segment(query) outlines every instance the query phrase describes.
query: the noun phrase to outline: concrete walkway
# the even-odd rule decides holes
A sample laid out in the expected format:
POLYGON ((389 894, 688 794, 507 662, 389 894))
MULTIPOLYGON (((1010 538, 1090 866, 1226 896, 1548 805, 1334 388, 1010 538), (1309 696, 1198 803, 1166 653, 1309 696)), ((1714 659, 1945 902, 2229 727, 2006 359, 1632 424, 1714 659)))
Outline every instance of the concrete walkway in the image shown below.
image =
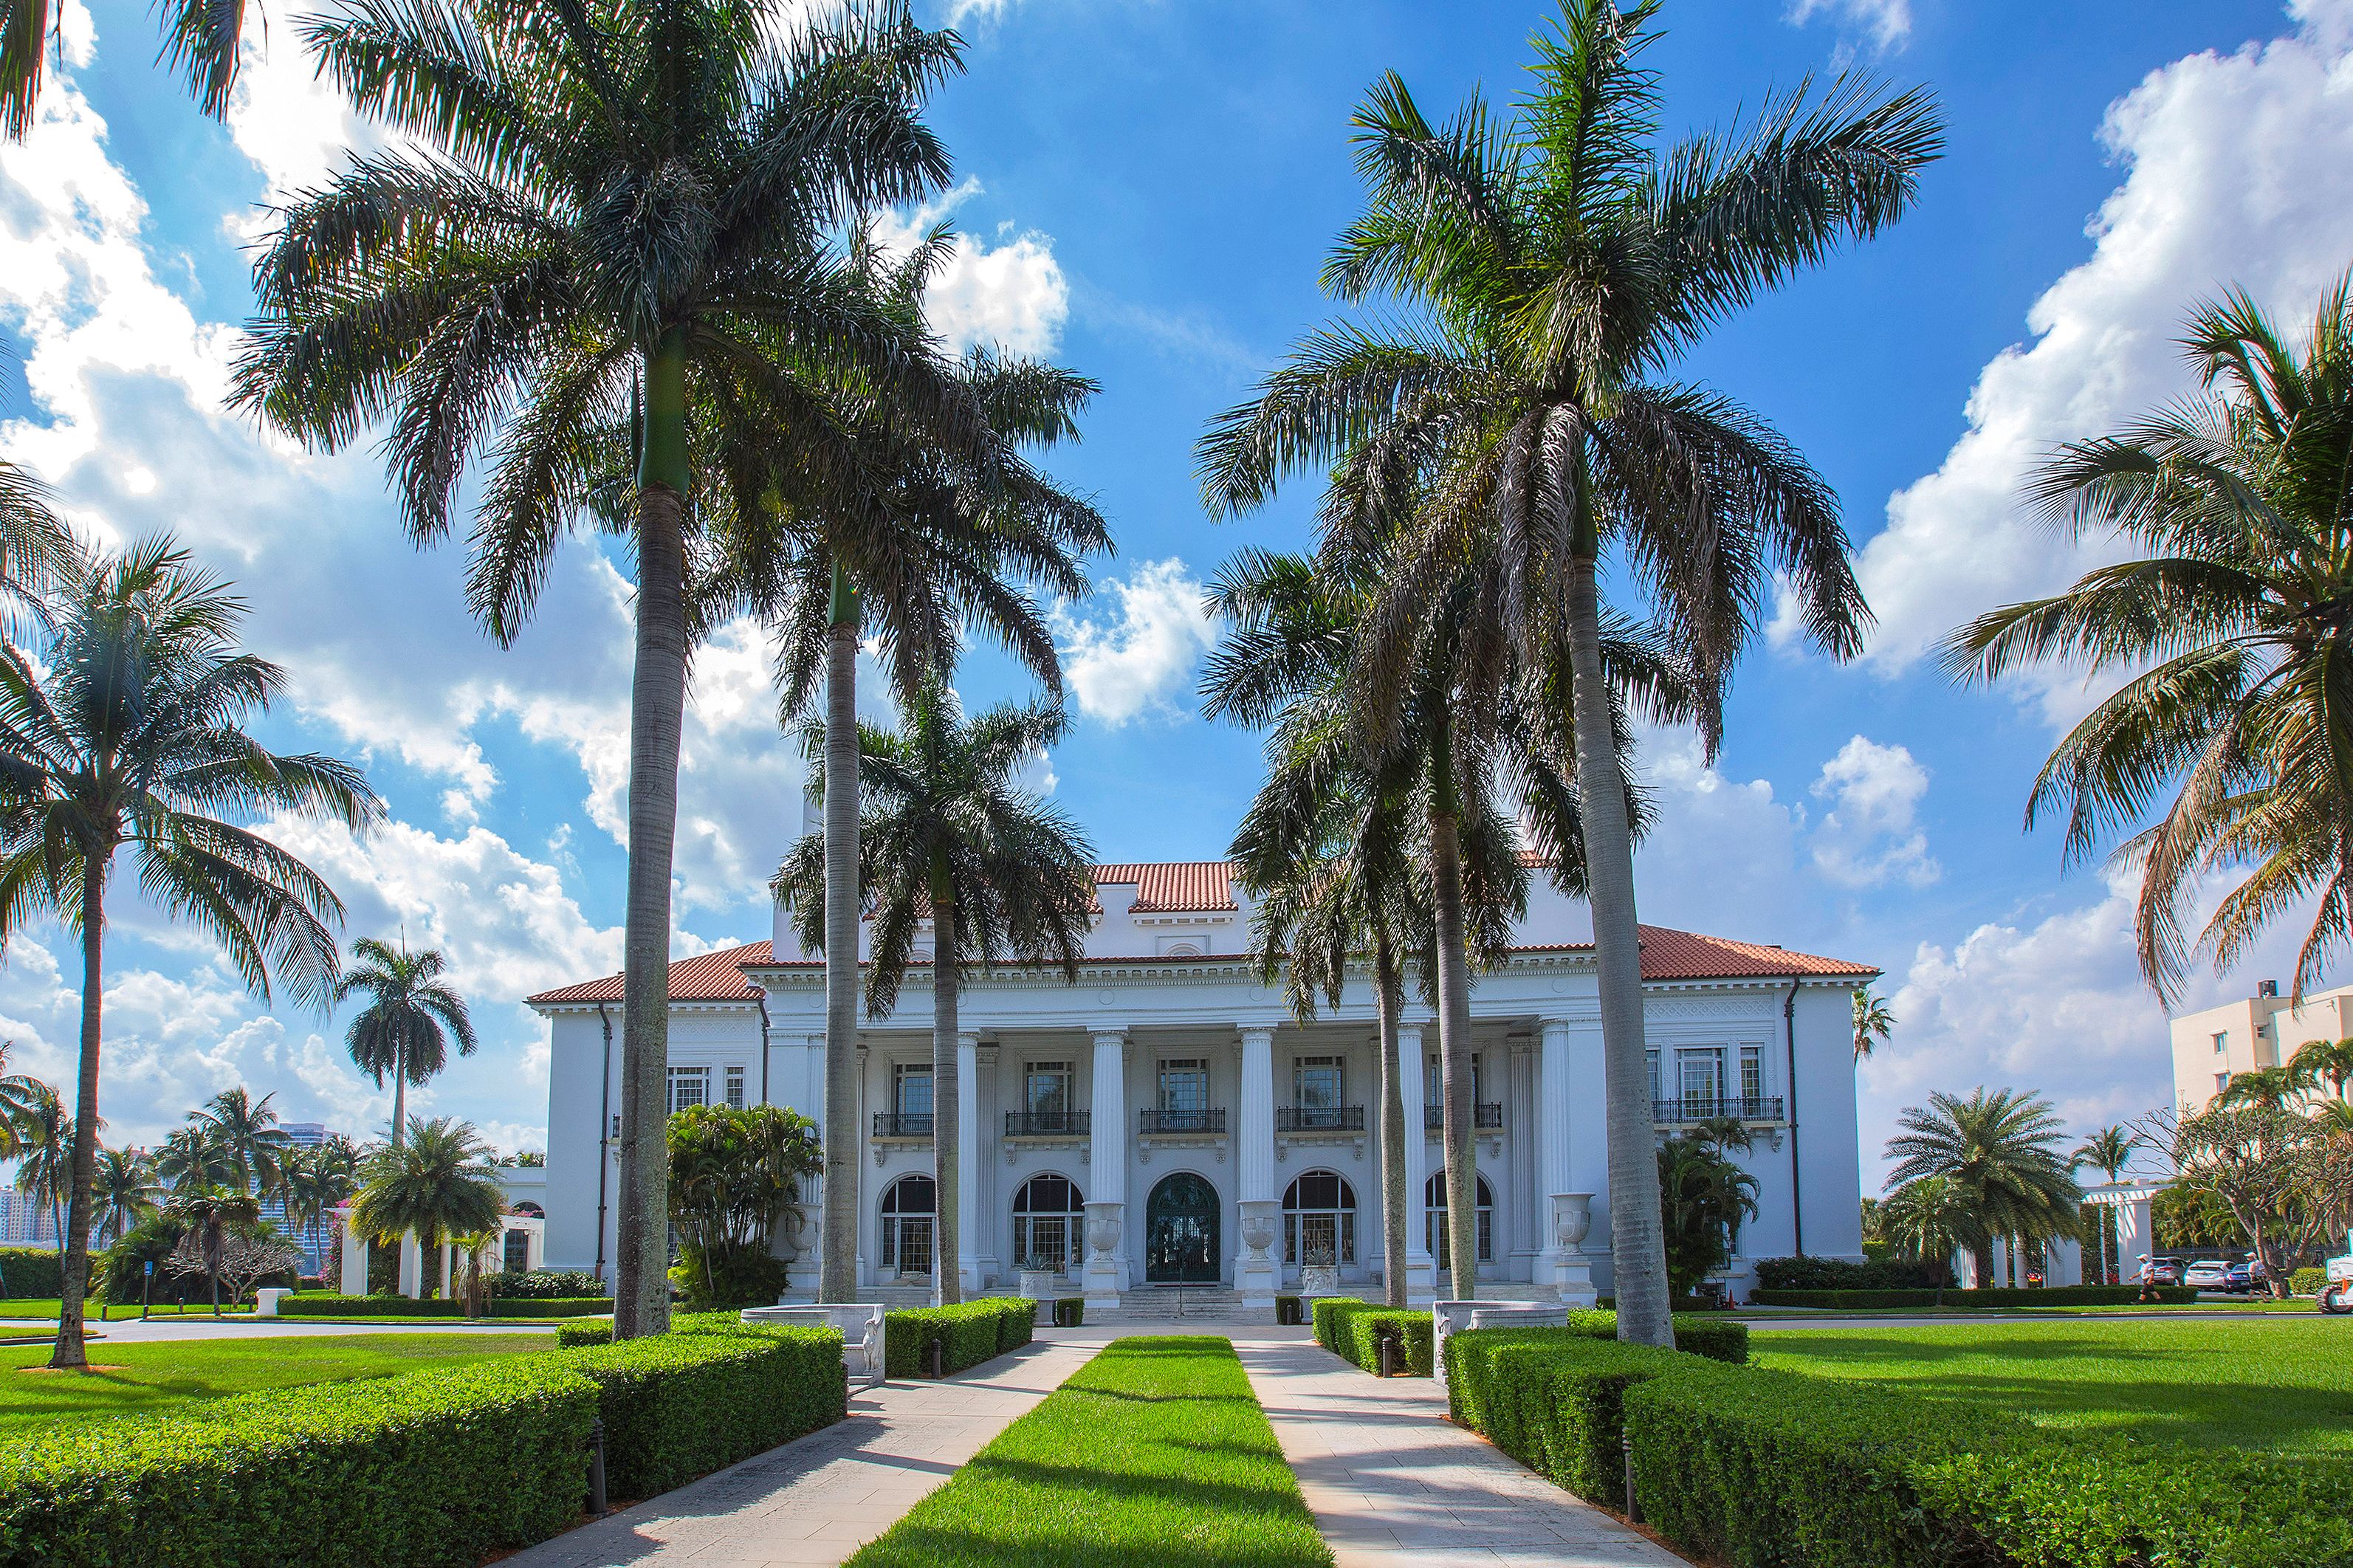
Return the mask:
POLYGON ((949 1381, 890 1384, 857 1394, 843 1422, 502 1560, 502 1568, 618 1568, 625 1564, 692 1564, 694 1568, 806 1568, 839 1563, 886 1530, 1020 1415, 1027 1413, 1097 1352, 1103 1340, 1041 1342, 949 1381))
POLYGON ((1524 1468, 1475 1435, 1445 1421, 1446 1402, 1430 1379, 1375 1379, 1314 1344, 1237 1338, 1236 1347, 1324 1536, 1342 1568, 1684 1568, 1683 1560, 1524 1468))

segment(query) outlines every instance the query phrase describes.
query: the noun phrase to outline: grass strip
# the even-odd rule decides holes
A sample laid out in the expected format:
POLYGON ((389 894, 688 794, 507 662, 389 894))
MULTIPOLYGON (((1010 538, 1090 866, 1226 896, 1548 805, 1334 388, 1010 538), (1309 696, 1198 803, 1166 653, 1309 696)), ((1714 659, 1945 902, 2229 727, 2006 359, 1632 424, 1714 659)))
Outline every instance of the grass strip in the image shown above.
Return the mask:
POLYGON ((1017 1421, 900 1522, 850 1560, 850 1568, 1182 1568, 1188 1564, 1273 1568, 1327 1568, 1333 1562, 1229 1341, 1204 1337, 1143 1337, 1116 1340, 1028 1415, 1017 1421))

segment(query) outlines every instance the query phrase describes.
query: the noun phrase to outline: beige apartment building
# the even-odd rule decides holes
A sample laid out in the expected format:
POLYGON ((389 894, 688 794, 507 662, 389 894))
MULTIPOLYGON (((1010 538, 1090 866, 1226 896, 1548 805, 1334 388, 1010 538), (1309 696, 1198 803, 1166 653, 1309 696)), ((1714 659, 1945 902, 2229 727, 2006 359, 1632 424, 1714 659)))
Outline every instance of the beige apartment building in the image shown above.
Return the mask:
POLYGON ((2302 1045, 2314 1040, 2335 1040, 2353 1036, 2353 984, 2308 994, 2300 1006, 2292 1007, 2275 980, 2263 980, 2254 996, 2171 1019, 2170 1031, 2177 1104, 2184 1114, 2201 1110, 2235 1074, 2286 1063, 2302 1045))

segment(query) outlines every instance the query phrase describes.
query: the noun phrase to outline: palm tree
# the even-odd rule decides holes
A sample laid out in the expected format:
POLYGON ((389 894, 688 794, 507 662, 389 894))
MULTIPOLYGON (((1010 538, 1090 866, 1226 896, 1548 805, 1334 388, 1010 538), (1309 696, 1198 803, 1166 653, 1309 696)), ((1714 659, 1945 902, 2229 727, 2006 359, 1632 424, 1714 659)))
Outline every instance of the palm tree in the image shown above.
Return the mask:
POLYGON ((1324 269, 1326 289, 1352 303, 1384 294, 1420 314, 1401 331, 1343 322, 1305 340, 1250 402, 1224 416, 1199 446, 1206 500, 1214 516, 1261 505, 1283 474, 1358 454, 1369 469, 1433 475, 1434 502, 1422 508, 1361 657, 1374 697, 1428 615, 1432 588, 1469 560, 1496 563, 1512 591, 1496 608, 1525 662, 1548 669, 1565 651, 1594 921, 1606 1068, 1611 1234, 1621 1336, 1659 1345, 1672 1342, 1643 1026, 1631 853, 1634 826, 1602 652, 1604 569, 1645 594, 1697 677, 1698 726, 1711 754, 1720 737, 1723 692, 1778 572, 1811 638, 1836 658, 1857 651, 1866 616, 1832 494, 1778 433, 1729 398, 1656 380, 1715 322, 1848 240, 1875 234, 1911 206, 1919 171, 1942 146, 1933 101, 1921 91, 1873 101, 1867 85, 1843 81, 1823 100, 1773 97, 1749 126, 1658 152, 1658 74, 1643 64, 1656 1, 1563 0, 1556 28, 1535 37, 1535 85, 1508 125, 1474 98, 1447 125, 1432 127, 1394 73, 1376 85, 1354 120, 1369 203, 1324 269))
POLYGON ((157 1209, 154 1176, 143 1152, 134 1149, 108 1149, 101 1152, 94 1173, 93 1198, 98 1237, 108 1241, 116 1241, 157 1209))
MULTIPOLYGON (((2101 1129, 2084 1141, 2069 1158, 2077 1169, 2087 1166, 2100 1170, 2111 1184, 2119 1182, 2135 1152, 2147 1141, 2140 1134, 2116 1124, 2101 1129)), ((2113 1208, 2104 1205, 2097 1209, 2100 1276, 2103 1283, 2111 1278, 2110 1257, 2113 1208)))
POLYGON ((258 1200, 267 1201, 280 1186, 286 1155, 292 1147, 289 1135, 278 1125, 280 1118, 270 1105, 274 1092, 255 1102, 242 1085, 216 1094, 189 1118, 202 1138, 218 1149, 233 1173, 230 1180, 238 1190, 252 1192, 258 1200))
POLYGON ((2086 574, 2063 595, 2000 608, 1950 635, 1947 661, 1963 679, 1991 681, 2031 665, 2061 663, 2093 679, 2115 671, 2125 682, 2059 742, 2029 795, 2027 824, 2063 808, 2067 862, 2087 858, 2106 838, 2148 819, 2168 785, 2176 791, 2153 825, 2123 838, 2116 856, 2141 873, 2136 927, 2142 973, 2164 1001, 2179 999, 2194 951, 2210 951, 2218 973, 2230 967, 2273 921, 2308 905, 2315 912, 2300 951, 2293 994, 2298 998, 2353 929, 2353 755, 2337 741, 2353 722, 2340 672, 2353 655, 2353 625, 2337 608, 2353 591, 2353 275, 2323 297, 2301 355, 2269 315, 2236 289, 2196 310, 2179 343, 2203 390, 2112 435, 2067 446, 2038 473, 2028 494, 2054 526, 2075 536, 2123 537, 2147 554, 2086 574), (2185 922, 2209 875, 2230 866, 2251 868, 2190 943, 2185 922))
POLYGON ((1878 1210, 1882 1233, 1889 1242, 1937 1268, 1936 1305, 1940 1306, 1951 1257, 1965 1246, 1973 1246, 1974 1215, 1969 1194, 1953 1175, 1926 1175, 1905 1182, 1889 1193, 1878 1210))
POLYGON ((2301 1098, 2307 1090, 2306 1084, 2292 1066, 2271 1066, 2232 1074, 2226 1086, 2214 1096, 2209 1107, 2225 1109, 2246 1107, 2277 1109, 2301 1098))
POLYGON ((1662 1195, 1662 1222, 1676 1297, 1692 1295, 1708 1273, 1726 1266, 1736 1247, 1739 1225, 1757 1213, 1758 1179, 1728 1157, 1725 1144, 1697 1128, 1681 1136, 1668 1138, 1657 1147, 1656 1163, 1662 1195))
MULTIPOLYGON (((245 0, 168 0, 160 9, 164 37, 163 54, 184 76, 206 114, 216 120, 225 116, 238 71, 245 0)), ((44 72, 42 57, 54 31, 49 0, 26 0, 0 11, 0 135, 20 142, 31 126, 44 72)))
POLYGON ((237 401, 314 447, 342 447, 379 415, 392 418, 386 447, 408 531, 422 545, 445 537, 460 479, 482 463, 469 602, 502 646, 520 634, 572 520, 589 513, 630 537, 636 552, 636 662, 631 697, 616 1335, 659 1332, 668 1322, 665 1115, 671 868, 688 655, 704 619, 690 602, 691 566, 717 550, 698 530, 705 513, 695 456, 791 447, 758 481, 795 483, 737 497, 739 517, 762 517, 858 468, 833 394, 849 384, 920 440, 959 450, 986 430, 986 416, 830 238, 853 213, 935 193, 950 173, 944 149, 916 116, 924 95, 960 58, 955 34, 922 31, 895 0, 797 28, 782 43, 771 11, 722 0, 600 0, 522 17, 498 0, 357 0, 336 16, 306 21, 302 36, 361 112, 388 131, 395 145, 293 201, 257 268, 259 321, 237 375, 237 401))
POLYGON ((338 822, 357 832, 378 821, 384 809, 353 765, 321 755, 272 753, 245 726, 284 689, 282 670, 234 647, 246 606, 164 537, 79 566, 58 595, 58 627, 37 665, 20 648, 0 647, 0 946, 32 918, 57 918, 81 939, 83 969, 76 1134, 56 1366, 80 1367, 91 1183, 96 1162, 106 898, 117 851, 132 851, 143 898, 217 943, 251 991, 269 1000, 271 973, 299 1001, 323 1005, 338 962, 332 929, 343 909, 324 879, 295 857, 227 816, 274 814, 338 822))
POLYGON ((2335 1100, 2345 1100, 2348 1082, 2353 1080, 2353 1037, 2331 1041, 2313 1040, 2298 1047, 2287 1064, 2299 1087, 2309 1092, 2316 1092, 2325 1082, 2335 1100))
POLYGON ((1369 954, 1382 1043, 1384 1203, 1389 1297, 1401 1300, 1408 1205, 1403 1170, 1406 1128, 1395 1075, 1421 1067, 1395 1060, 1404 963, 1409 954, 1440 1002, 1440 1118, 1453 1291, 1464 1299, 1475 1290, 1476 1226, 1467 1016, 1467 972, 1499 960, 1509 942, 1509 921, 1525 908, 1526 874, 1513 826, 1495 802, 1495 774, 1504 772, 1519 788, 1518 813, 1545 845, 1563 850, 1551 860, 1556 879, 1576 877, 1575 805, 1557 768, 1565 752, 1514 708, 1482 700, 1467 736, 1455 721, 1465 709, 1450 685, 1457 651, 1436 644, 1424 650, 1423 698, 1392 745, 1374 754, 1358 743, 1348 722, 1348 679, 1362 612, 1388 560, 1377 536, 1359 534, 1352 560, 1329 551, 1325 561, 1247 552, 1218 574, 1208 603, 1228 626, 1201 679, 1206 715, 1270 731, 1268 776, 1230 847, 1245 886, 1261 897, 1252 935, 1269 979, 1288 953, 1293 1013, 1311 1018, 1319 988, 1337 1005, 1352 955, 1369 954), (1451 921, 1440 921, 1441 887, 1451 889, 1451 921), (1460 992, 1465 1006, 1458 1025, 1445 1004, 1460 992), (1490 730, 1522 765, 1513 771, 1490 730))
POLYGON ((20 1162, 15 1181, 17 1191, 51 1212, 52 1234, 63 1253, 67 1245, 65 1203, 73 1191, 72 1159, 76 1128, 55 1087, 36 1080, 22 1110, 12 1117, 13 1143, 20 1162))
MULTIPOLYGON (((748 599, 779 633, 782 710, 787 721, 813 707, 821 683, 830 776, 852 782, 825 798, 829 904, 836 922, 822 934, 828 967, 826 1143, 832 1177, 825 1183, 820 1299, 845 1301, 856 1295, 856 1028, 859 919, 850 900, 860 864, 856 658, 865 635, 878 635, 902 709, 919 701, 925 682, 953 664, 964 622, 1002 642, 1059 699, 1062 674, 1050 628, 1035 602, 1003 579, 1016 575, 1063 598, 1086 591, 1079 558, 1111 546, 1101 515, 1033 469, 1019 450, 1076 438, 1076 416, 1097 388, 1083 376, 1015 356, 976 351, 953 368, 951 378, 987 416, 988 440, 954 448, 924 438, 883 405, 852 408, 848 431, 857 459, 851 478, 814 493, 797 515, 749 525, 729 507, 736 552, 724 575, 746 584, 748 599)), ((894 269, 867 262, 872 289, 912 323, 919 323, 922 284, 946 253, 938 233, 894 269)), ((754 494, 771 510, 790 479, 772 441, 730 458, 733 490, 754 494)))
POLYGON ((153 1158, 155 1174, 172 1193, 229 1185, 237 1178, 234 1157, 193 1121, 167 1135, 153 1158))
POLYGON ((357 1193, 357 1155, 348 1140, 338 1136, 311 1146, 291 1151, 285 1163, 286 1214, 290 1226, 308 1232, 313 1254, 324 1254, 320 1226, 326 1214, 357 1193))
POLYGON ((442 1238, 481 1234, 493 1228, 505 1210, 504 1195, 488 1159, 494 1152, 470 1123, 448 1118, 415 1119, 403 1143, 379 1145, 362 1162, 360 1188, 353 1204, 352 1218, 360 1234, 386 1241, 415 1231, 427 1259, 437 1258, 442 1238))
POLYGON ((1852 992, 1854 1055, 1858 1060, 1871 1056, 1874 1044, 1883 1044, 1890 1040, 1896 1021, 1885 1000, 1876 994, 1867 986, 1858 986, 1852 992))
POLYGON ((1977 1282, 1981 1288, 1993 1280, 1992 1244, 1998 1237, 2026 1244, 2073 1233, 2082 1195, 2066 1161, 2057 1152, 2063 1124, 2054 1109, 2038 1094, 1978 1088, 1967 1100, 1942 1090, 1932 1094, 1928 1108, 1907 1107, 1898 1120, 1904 1131, 1887 1142, 1885 1153, 1896 1163, 1890 1178, 1898 1184, 1934 1175, 1950 1178, 1967 1203, 1969 1218, 1964 1243, 1975 1258, 1977 1282))
POLYGON ((405 1089, 412 1083, 422 1086, 446 1067, 449 1038, 455 1037, 460 1056, 471 1056, 478 1046, 467 1005, 456 990, 440 980, 446 963, 438 949, 410 954, 374 938, 361 938, 353 944, 355 963, 333 983, 337 1003, 363 994, 369 1000, 346 1030, 346 1046, 354 1063, 382 1088, 388 1075, 396 1087, 390 1141, 398 1145, 406 1124, 405 1089))
MULTIPOLYGON (((0 458, 0 627, 16 636, 44 626, 47 611, 43 597, 69 573, 78 550, 69 528, 56 514, 47 488, 16 464, 0 458)), ((11 68, 10 27, 16 14, 12 9, 7 19, 0 19, 0 83, 4 84, 11 68)), ((0 116, 5 115, 5 88, 0 85, 0 116)), ((0 349, 0 363, 12 359, 7 351, 0 349)))
MULTIPOLYGON (((872 914, 865 1001, 871 1018, 890 1016, 924 923, 930 925, 934 1019, 933 1110, 935 1195, 934 1290, 942 1305, 959 1301, 957 1023, 961 978, 966 965, 1004 961, 1054 964, 1074 983, 1091 924, 1092 848, 1074 821, 1018 784, 1021 774, 1066 731, 1066 717, 1058 702, 999 706, 968 719, 943 679, 934 675, 921 686, 898 731, 862 727, 857 751, 861 805, 857 906, 872 914)), ((831 908, 827 835, 803 838, 780 868, 775 886, 790 896, 807 942, 821 937, 831 908)), ((828 726, 812 722, 804 729, 817 789, 834 784, 828 726)))
POLYGON ((259 1200, 248 1191, 216 1185, 193 1187, 174 1195, 167 1211, 199 1237, 214 1316, 220 1316, 218 1280, 223 1245, 229 1230, 257 1225, 259 1219, 259 1200))

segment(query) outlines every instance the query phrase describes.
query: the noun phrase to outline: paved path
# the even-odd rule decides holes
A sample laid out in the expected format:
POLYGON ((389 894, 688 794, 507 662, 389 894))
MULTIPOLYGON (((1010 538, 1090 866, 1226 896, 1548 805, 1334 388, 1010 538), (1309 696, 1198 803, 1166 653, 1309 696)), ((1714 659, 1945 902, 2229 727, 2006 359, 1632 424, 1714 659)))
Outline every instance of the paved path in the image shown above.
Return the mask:
POLYGON ((805 1568, 839 1563, 889 1527, 1021 1414, 1029 1410, 1094 1354, 1107 1336, 1042 1342, 949 1381, 890 1384, 854 1396, 845 1421, 505 1559, 501 1568, 615 1568, 626 1564, 691 1564, 693 1568, 805 1568))
POLYGON ((1430 1379, 1375 1379, 1314 1345, 1237 1339, 1237 1349, 1339 1568, 1684 1568, 1683 1560, 1528 1470, 1479 1437, 1443 1420, 1447 1404, 1430 1379))

